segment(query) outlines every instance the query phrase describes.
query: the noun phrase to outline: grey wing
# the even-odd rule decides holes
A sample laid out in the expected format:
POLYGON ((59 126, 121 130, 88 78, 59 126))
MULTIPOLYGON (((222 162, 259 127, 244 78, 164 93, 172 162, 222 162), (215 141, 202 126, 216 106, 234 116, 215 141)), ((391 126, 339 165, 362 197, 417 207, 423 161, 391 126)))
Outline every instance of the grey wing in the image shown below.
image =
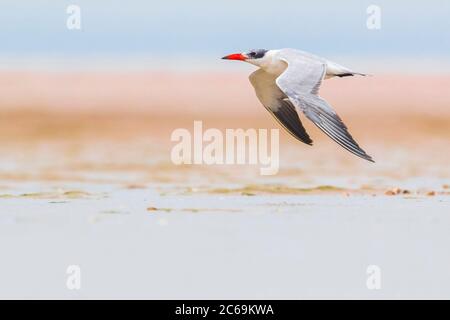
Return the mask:
POLYGON ((288 65, 287 69, 276 79, 276 83, 294 105, 304 112, 305 116, 310 120, 333 140, 352 153, 366 160, 373 162, 373 160, 357 143, 349 133, 346 126, 341 119, 327 102, 318 96, 318 91, 326 72, 326 66, 323 61, 309 57, 288 55, 289 56, 280 56, 288 65))
POLYGON ((285 94, 278 88, 275 82, 275 77, 260 69, 250 75, 249 79, 255 89, 256 94, 258 98, 264 106, 287 131, 295 138, 311 146, 313 141, 312 141, 303 126, 300 120, 296 109, 290 100, 286 98, 285 94))

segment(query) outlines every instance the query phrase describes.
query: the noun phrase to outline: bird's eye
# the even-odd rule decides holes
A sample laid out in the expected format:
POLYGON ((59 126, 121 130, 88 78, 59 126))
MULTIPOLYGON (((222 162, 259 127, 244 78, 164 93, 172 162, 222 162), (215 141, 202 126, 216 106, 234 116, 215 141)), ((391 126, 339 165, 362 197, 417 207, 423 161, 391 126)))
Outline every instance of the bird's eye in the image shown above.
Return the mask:
POLYGON ((248 54, 252 57, 255 57, 256 56, 256 52, 251 52, 248 54))

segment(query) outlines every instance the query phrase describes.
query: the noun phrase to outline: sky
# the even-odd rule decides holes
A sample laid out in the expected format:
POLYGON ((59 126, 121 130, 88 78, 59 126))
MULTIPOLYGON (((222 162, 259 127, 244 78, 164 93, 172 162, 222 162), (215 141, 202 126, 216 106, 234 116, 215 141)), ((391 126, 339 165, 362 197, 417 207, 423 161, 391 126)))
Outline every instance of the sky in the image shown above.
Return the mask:
POLYGON ((377 58, 381 61, 441 61, 448 62, 450 49, 450 0, 421 0, 354 0, 278 1, 252 0, 246 1, 228 0, 204 1, 102 0, 2 0, 0 39, 0 66, 22 59, 38 61, 50 60, 55 57, 82 59, 96 56, 99 61, 112 57, 137 57, 142 60, 167 61, 176 58, 187 62, 206 57, 218 57, 228 53, 245 51, 252 48, 279 48, 288 47, 297 48, 328 57, 354 57, 372 59, 377 58), (69 15, 66 10, 69 5, 78 5, 81 10, 81 30, 70 30, 65 26, 69 15), (377 5, 381 10, 381 29, 369 30, 365 24, 369 16, 366 11, 369 5, 377 5))

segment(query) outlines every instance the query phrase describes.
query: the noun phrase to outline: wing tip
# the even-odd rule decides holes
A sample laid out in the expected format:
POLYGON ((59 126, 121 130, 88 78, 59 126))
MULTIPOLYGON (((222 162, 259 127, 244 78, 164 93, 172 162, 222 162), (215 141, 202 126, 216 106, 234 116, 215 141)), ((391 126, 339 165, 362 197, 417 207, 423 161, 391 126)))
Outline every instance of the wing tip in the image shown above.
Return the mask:
POLYGON ((361 158, 370 162, 375 163, 375 162, 371 156, 369 155, 362 149, 357 145, 356 145, 358 149, 357 150, 351 150, 346 147, 347 146, 342 145, 338 142, 342 147, 351 153, 361 158))
POLYGON ((313 140, 309 139, 307 140, 305 137, 299 136, 293 133, 289 132, 290 133, 292 137, 301 142, 307 145, 312 146, 313 146, 313 140))
MULTIPOLYGON (((354 152, 352 151, 350 152, 362 158, 363 159, 373 163, 375 163, 374 159, 368 154, 360 147, 356 143, 357 149, 358 147, 358 152, 354 152)), ((351 150, 346 149, 349 151, 351 150)))
POLYGON ((375 162, 372 157, 366 154, 363 158, 362 156, 362 158, 372 163, 376 163, 375 162))
POLYGON ((313 146, 313 141, 312 139, 308 137, 308 139, 301 140, 299 139, 301 141, 306 144, 310 146, 313 146))

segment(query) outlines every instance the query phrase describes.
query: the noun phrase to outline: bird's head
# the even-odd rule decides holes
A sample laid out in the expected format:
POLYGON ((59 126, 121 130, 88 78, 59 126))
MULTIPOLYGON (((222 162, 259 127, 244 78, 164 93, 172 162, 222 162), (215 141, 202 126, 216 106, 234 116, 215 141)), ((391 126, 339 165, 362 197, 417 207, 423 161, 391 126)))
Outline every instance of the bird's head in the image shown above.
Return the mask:
POLYGON ((247 52, 231 54, 224 57, 221 59, 231 60, 235 60, 244 61, 252 64, 258 66, 262 66, 267 59, 269 57, 265 54, 269 51, 268 50, 262 49, 254 49, 247 52))

